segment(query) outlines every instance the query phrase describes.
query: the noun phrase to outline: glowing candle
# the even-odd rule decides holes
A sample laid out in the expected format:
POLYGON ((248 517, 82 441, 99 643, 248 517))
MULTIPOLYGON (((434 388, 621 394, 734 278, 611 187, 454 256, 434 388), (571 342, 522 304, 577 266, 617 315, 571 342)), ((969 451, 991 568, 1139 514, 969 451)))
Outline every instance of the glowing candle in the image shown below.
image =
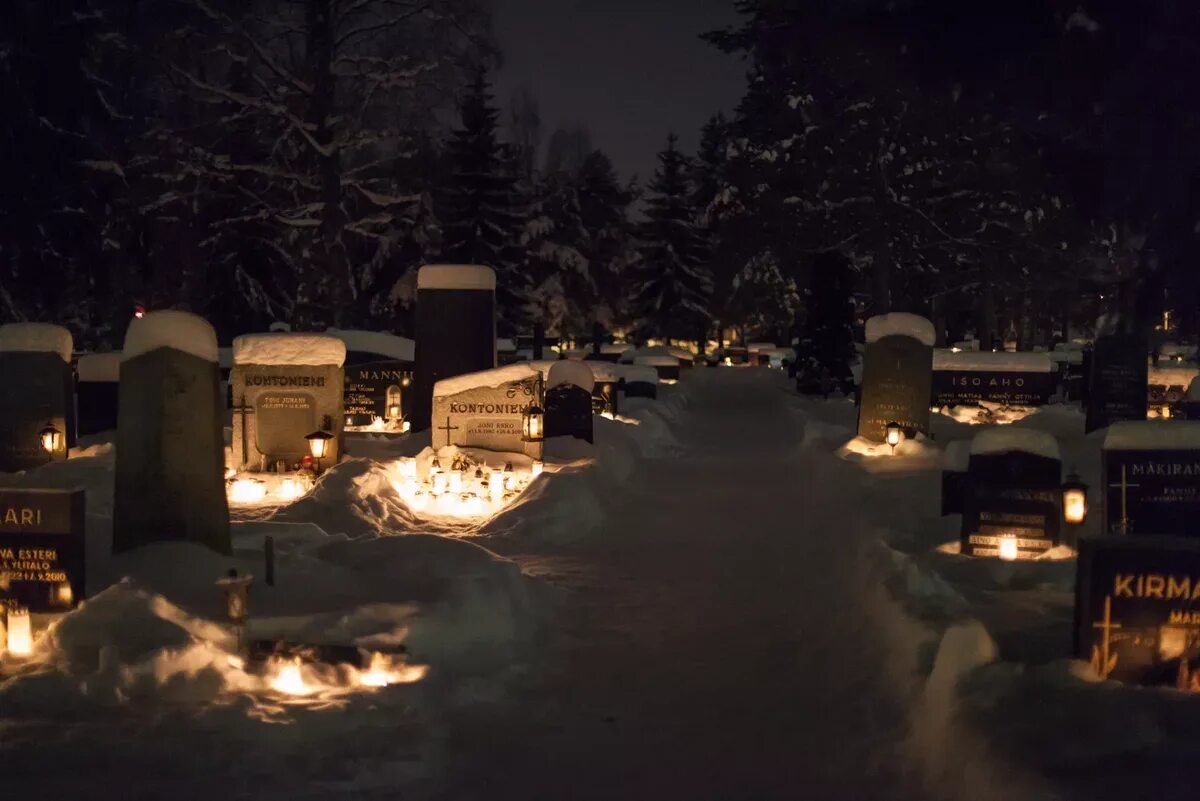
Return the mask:
POLYGON ((1019 554, 1017 538, 1010 536, 1004 536, 999 539, 999 558, 1008 561, 1016 560, 1019 554))
POLYGON ((33 651, 33 644, 31 620, 28 610, 17 608, 10 608, 7 617, 7 647, 10 655, 20 658, 30 656, 33 651))
POLYGON ((542 461, 534 461, 531 468, 531 474, 533 478, 536 478, 542 474, 544 470, 544 465, 542 461))

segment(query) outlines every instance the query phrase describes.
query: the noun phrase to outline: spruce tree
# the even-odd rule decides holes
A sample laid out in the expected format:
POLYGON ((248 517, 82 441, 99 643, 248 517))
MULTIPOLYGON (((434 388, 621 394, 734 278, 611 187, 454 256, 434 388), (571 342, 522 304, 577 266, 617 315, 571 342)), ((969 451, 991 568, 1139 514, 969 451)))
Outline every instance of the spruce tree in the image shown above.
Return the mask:
POLYGON ((488 265, 496 271, 498 326, 501 333, 510 336, 522 332, 527 323, 530 281, 518 258, 521 218, 517 205, 515 162, 498 139, 498 114, 485 74, 480 70, 461 101, 461 127, 453 132, 447 147, 449 183, 443 202, 444 257, 456 263, 488 265))
POLYGON ((857 278, 853 267, 844 255, 834 252, 817 255, 813 264, 807 313, 797 351, 797 385, 802 392, 827 395, 835 386, 848 393, 852 389, 851 364, 855 357, 853 334, 854 318, 853 294, 857 278))
POLYGON ((659 165, 651 184, 645 212, 647 218, 640 228, 640 262, 634 274, 633 298, 641 336, 656 335, 667 339, 694 338, 707 328, 710 318, 708 307, 712 292, 712 279, 705 266, 708 248, 698 228, 691 181, 691 162, 677 147, 677 136, 668 136, 667 148, 658 154, 659 165))
POLYGON ((602 151, 596 150, 586 157, 575 180, 580 222, 586 235, 583 250, 596 295, 590 308, 586 309, 585 332, 590 332, 592 324, 598 322, 607 329, 624 320, 617 319, 625 304, 622 289, 628 266, 634 255, 632 226, 628 218, 628 210, 636 194, 630 187, 621 185, 610 160, 602 151))

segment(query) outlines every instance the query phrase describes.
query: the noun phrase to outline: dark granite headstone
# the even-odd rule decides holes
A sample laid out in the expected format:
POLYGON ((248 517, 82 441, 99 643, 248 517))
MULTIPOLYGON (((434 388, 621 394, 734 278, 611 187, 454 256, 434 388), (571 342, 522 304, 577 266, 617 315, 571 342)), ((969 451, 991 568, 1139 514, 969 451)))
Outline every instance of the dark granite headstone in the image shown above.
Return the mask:
POLYGON ((963 510, 965 489, 968 472, 970 442, 963 440, 948 443, 944 456, 941 478, 941 515, 961 514, 963 510))
POLYGON ((61 460, 66 458, 68 443, 73 442, 75 432, 73 374, 71 366, 54 353, 22 352, 0 352, 0 427, 0 471, 19 471, 46 464, 51 458, 61 460), (52 455, 44 449, 39 431, 50 425, 61 433, 59 448, 52 455))
POLYGON ((915 338, 900 334, 893 334, 868 343, 865 348, 858 427, 858 435, 875 442, 884 442, 888 423, 895 422, 909 432, 929 433, 932 365, 932 348, 915 338))
POLYGON ((658 375, 654 368, 634 367, 624 367, 623 390, 626 398, 640 397, 653 399, 657 399, 658 375))
POLYGON ((1167 450, 1137 450, 1116 449, 1103 451, 1103 485, 1105 489, 1104 530, 1112 534, 1200 536, 1200 450, 1173 449, 1167 450))
POLYGON ((406 391, 411 382, 411 365, 405 362, 386 360, 347 365, 344 370, 344 414, 349 425, 358 426, 370 425, 376 417, 388 419, 389 396, 399 400, 402 413, 406 415, 413 393, 406 391))
POLYGON ((592 394, 583 388, 570 384, 562 384, 546 391, 545 422, 547 438, 570 436, 593 443, 593 417, 592 394))
POLYGON ((1122 420, 1145 420, 1147 411, 1148 385, 1147 345, 1144 339, 1133 335, 1113 334, 1098 338, 1091 358, 1085 429, 1088 433, 1122 420))
POLYGON ((61 612, 75 607, 86 595, 85 531, 85 494, 83 490, 17 489, 0 489, 0 588, 0 596, 13 600, 34 613, 61 612))
POLYGON ((1012 406, 1038 406, 1047 404, 1056 391, 1059 377, 1057 372, 1031 372, 970 370, 934 370, 933 375, 933 406, 951 406, 963 404, 975 404, 981 401, 1012 406))
POLYGON ((416 314, 416 356, 415 391, 411 421, 413 430, 424 430, 430 426, 433 387, 440 380, 496 367, 496 350, 494 273, 486 266, 430 265, 421 268, 418 277, 418 292, 416 314))
POLYGON ((1019 451, 1010 451, 1004 453, 971 455, 963 494, 962 553, 974 556, 1000 557, 1001 538, 1015 538, 1018 558, 1028 558, 1042 553, 1058 544, 1061 518, 1061 460, 1019 451))
POLYGON ((77 363, 77 372, 75 385, 78 432, 81 437, 116 429, 117 423, 119 388, 119 353, 82 354, 77 363))
POLYGON ((1133 683, 1176 686, 1194 692, 1200 680, 1200 541, 1165 536, 1081 538, 1077 568, 1074 634, 1074 656, 1090 662, 1102 677, 1133 683))
POLYGON ((223 403, 220 393, 215 334, 204 320, 183 312, 154 311, 131 324, 125 345, 126 359, 120 365, 120 392, 113 519, 113 551, 120 552, 157 541, 184 540, 199 543, 221 553, 231 553, 229 518, 224 479, 223 403), (167 328, 186 329, 195 336, 206 332, 211 341, 213 361, 167 346, 147 350, 145 344, 153 339, 145 331, 167 328), (139 333, 139 323, 148 327, 139 333))

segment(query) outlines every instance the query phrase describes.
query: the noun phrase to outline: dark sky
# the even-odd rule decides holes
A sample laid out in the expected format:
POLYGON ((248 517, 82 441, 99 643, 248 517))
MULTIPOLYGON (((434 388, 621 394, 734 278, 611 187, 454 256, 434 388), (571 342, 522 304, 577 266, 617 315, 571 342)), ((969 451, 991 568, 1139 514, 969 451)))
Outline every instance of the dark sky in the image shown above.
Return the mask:
POLYGON ((624 178, 636 172, 644 180, 653 172, 656 151, 663 147, 668 131, 675 130, 685 150, 694 151, 701 125, 713 112, 733 109, 744 88, 744 65, 738 58, 723 54, 698 38, 698 34, 736 21, 732 0, 493 0, 495 32, 505 59, 496 82, 497 99, 506 113, 510 92, 524 85, 533 91, 539 101, 544 143, 559 124, 583 124, 590 132, 593 145, 607 151, 624 178))

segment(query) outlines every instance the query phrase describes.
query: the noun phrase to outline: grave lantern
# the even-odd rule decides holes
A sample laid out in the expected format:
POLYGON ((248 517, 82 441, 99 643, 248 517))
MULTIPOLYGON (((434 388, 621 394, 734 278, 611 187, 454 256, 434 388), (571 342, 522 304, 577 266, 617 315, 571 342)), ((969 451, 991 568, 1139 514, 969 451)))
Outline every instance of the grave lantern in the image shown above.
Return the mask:
POLYGON ((1071 473, 1062 485, 1062 499, 1064 520, 1069 524, 1082 524, 1087 516, 1087 485, 1081 481, 1077 474, 1071 473))
POLYGON ((321 471, 320 461, 327 453, 329 443, 335 436, 324 429, 307 434, 305 438, 308 443, 312 457, 315 459, 317 473, 321 471))
POLYGON ((903 431, 899 423, 893 422, 889 422, 886 427, 886 443, 890 446, 893 453, 904 437, 903 431))
POLYGON ((399 421, 402 416, 401 403, 401 391, 399 386, 392 385, 387 388, 386 395, 386 416, 389 421, 399 421))
POLYGON ((544 465, 542 461, 533 461, 531 469, 531 477, 536 478, 541 475, 544 470, 544 465))
POLYGON ((525 412, 523 420, 523 439, 527 442, 539 442, 543 440, 544 436, 544 412, 542 408, 535 403, 530 405, 525 412))
POLYGON ((61 442, 61 433, 57 428, 52 425, 48 425, 39 431, 39 435, 42 447, 51 456, 59 449, 61 442))
POLYGON ((7 613, 7 649, 11 656, 24 658, 31 655, 33 650, 33 644, 31 620, 28 610, 17 606, 10 606, 7 613))

